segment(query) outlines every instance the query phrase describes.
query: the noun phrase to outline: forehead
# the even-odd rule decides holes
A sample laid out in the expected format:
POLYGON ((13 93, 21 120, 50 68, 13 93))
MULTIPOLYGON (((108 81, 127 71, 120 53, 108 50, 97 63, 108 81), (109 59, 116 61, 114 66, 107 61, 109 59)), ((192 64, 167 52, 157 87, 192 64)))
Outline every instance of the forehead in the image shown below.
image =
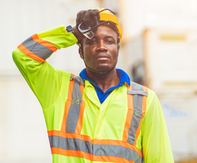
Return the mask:
POLYGON ((116 38, 118 36, 116 32, 110 27, 109 26, 101 25, 101 27, 100 25, 95 33, 95 36, 104 35, 114 37, 116 38))
MULTIPOLYGON (((99 26, 96 32, 95 33, 95 34, 93 38, 110 38, 110 37, 116 40, 117 40, 118 36, 118 34, 111 28, 108 26, 103 25, 99 26)), ((89 40, 90 39, 85 38, 83 39, 84 41, 82 42, 85 42, 89 40)))

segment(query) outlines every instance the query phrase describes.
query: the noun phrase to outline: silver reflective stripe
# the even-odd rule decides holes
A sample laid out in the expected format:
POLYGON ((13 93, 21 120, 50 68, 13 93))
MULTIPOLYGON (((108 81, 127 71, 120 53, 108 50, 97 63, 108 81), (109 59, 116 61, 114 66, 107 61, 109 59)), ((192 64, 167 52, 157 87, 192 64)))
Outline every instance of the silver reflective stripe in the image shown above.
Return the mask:
POLYGON ((142 95, 147 96, 148 93, 144 91, 131 91, 127 90, 128 95, 129 94, 136 95, 137 94, 138 95, 142 95))
MULTIPOLYGON (((67 118, 66 127, 66 133, 75 133, 75 131, 79 117, 80 112, 80 108, 82 99, 82 93, 81 95, 80 85, 81 83, 76 78, 75 76, 74 83, 74 84, 72 92, 72 100, 69 110, 67 118)), ((73 78, 72 76, 71 79, 73 78)))
POLYGON ((132 91, 130 91, 129 94, 131 94, 131 92, 134 92, 134 94, 132 94, 133 98, 133 108, 134 110, 131 124, 129 129, 128 138, 127 142, 134 145, 136 139, 135 134, 140 122, 142 114, 142 106, 143 96, 141 95, 146 94, 141 92, 145 92, 143 90, 143 86, 136 83, 132 82, 132 91), (139 94, 137 93, 138 91, 139 93, 139 94))
POLYGON ((83 79, 79 76, 71 76, 70 79, 70 81, 74 78, 78 83, 83 85, 84 87, 85 85, 83 79))
POLYGON ((91 142, 73 138, 65 138, 53 135, 54 136, 49 136, 49 139, 51 148, 54 147, 63 149, 67 150, 71 150, 82 151, 86 153, 92 154, 96 156, 111 156, 116 157, 125 158, 126 160, 133 161, 136 163, 142 163, 142 158, 136 151, 132 150, 132 149, 117 145, 96 144, 91 144, 91 142))
POLYGON ((53 51, 37 42, 36 42, 31 38, 33 37, 30 37, 27 39, 22 43, 23 45, 24 46, 30 51, 35 54, 39 56, 40 57, 45 60, 46 59, 53 53, 53 51))
POLYGON ((135 151, 129 148, 124 147, 122 146, 114 145, 98 144, 94 144, 93 147, 93 151, 94 153, 92 154, 99 156, 110 156, 124 158, 127 160, 136 162, 136 163, 140 162, 141 159, 142 161, 142 157, 135 151))
POLYGON ((84 141, 79 139, 69 138, 65 138, 53 135, 54 136, 49 136, 49 139, 51 148, 54 147, 63 149, 68 150, 73 150, 82 151, 86 153, 92 153, 92 147, 91 142, 87 141, 84 141))

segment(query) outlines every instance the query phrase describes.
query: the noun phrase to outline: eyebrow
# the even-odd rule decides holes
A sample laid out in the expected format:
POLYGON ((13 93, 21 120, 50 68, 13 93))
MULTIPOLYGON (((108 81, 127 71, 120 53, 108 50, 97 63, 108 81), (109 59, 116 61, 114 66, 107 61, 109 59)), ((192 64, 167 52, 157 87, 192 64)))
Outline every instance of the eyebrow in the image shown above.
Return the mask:
MULTIPOLYGON (((116 37, 112 35, 108 35, 103 38, 111 38, 115 40, 116 37)), ((91 39, 97 39, 98 37, 99 36, 95 36, 91 39)), ((90 39, 86 38, 87 41, 90 41, 88 40, 90 39)))
MULTIPOLYGON (((84 38, 84 43, 88 43, 90 41, 94 39, 97 39, 99 37, 95 35, 91 40, 87 38, 84 38)), ((116 40, 116 39, 118 36, 117 37, 113 35, 108 35, 103 38, 110 38, 114 40, 115 41, 118 41, 118 39, 116 40)))
POLYGON ((115 39, 115 37, 113 36, 106 36, 106 38, 111 38, 115 39))

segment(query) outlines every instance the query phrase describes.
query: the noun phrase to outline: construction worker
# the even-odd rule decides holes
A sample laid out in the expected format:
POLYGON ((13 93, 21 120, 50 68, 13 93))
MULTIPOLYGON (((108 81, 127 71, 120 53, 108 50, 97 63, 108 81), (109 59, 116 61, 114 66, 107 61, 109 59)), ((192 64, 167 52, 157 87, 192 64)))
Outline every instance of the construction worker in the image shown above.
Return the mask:
MULTIPOLYGON (((173 158, 170 143, 164 118, 160 104, 157 97, 153 91, 143 86, 130 81, 129 77, 122 69, 116 69, 120 44, 122 37, 122 31, 117 18, 111 10, 107 9, 92 9, 80 11, 77 15, 76 24, 74 28, 70 26, 59 26, 34 35, 27 39, 14 50, 13 54, 13 58, 17 66, 34 93, 37 97, 42 107, 47 127, 50 145, 53 157, 53 163, 102 163, 107 162, 114 163, 173 163, 173 158), (55 69, 45 61, 50 55, 58 49, 69 47, 77 43, 79 46, 79 53, 84 62, 86 68, 77 76, 70 73, 55 69)), ((76 62, 72 59, 71 62, 76 62)))

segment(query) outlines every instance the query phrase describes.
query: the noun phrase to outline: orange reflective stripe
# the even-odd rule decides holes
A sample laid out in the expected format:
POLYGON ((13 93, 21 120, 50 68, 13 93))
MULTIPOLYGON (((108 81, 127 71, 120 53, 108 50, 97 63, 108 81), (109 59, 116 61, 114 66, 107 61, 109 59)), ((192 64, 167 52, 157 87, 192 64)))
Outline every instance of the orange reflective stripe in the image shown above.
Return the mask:
POLYGON ((65 109, 63 121, 61 131, 51 130, 53 131, 48 131, 49 139, 52 153, 67 156, 78 157, 93 161, 110 162, 132 163, 137 162, 141 163, 143 160, 143 155, 141 151, 136 147, 136 141, 140 133, 142 120, 144 116, 146 109, 146 93, 147 89, 139 85, 127 86, 128 91, 127 98, 127 103, 128 107, 122 140, 100 139, 90 139, 90 137, 86 135, 80 135, 82 127, 82 123, 85 106, 83 98, 84 85, 81 82, 81 78, 75 77, 71 77, 68 93, 68 98, 65 105, 65 109), (68 124, 74 118, 74 125, 68 124), (133 142, 129 143, 131 139, 133 142), (141 110, 140 114, 138 110, 141 110), (80 91, 75 91, 80 89, 80 91), (137 113, 135 109, 137 109, 137 113))
POLYGON ((80 76, 75 76, 71 75, 70 80, 68 95, 67 101, 66 101, 64 118, 62 124, 62 132, 71 133, 76 133, 80 134, 82 129, 82 124, 84 111, 85 107, 85 103, 83 99, 83 92, 84 90, 83 81, 80 76))
POLYGON ((57 50, 57 47, 52 44, 49 42, 39 38, 37 34, 34 34, 32 37, 32 38, 34 41, 39 43, 44 46, 48 48, 54 52, 57 50))
POLYGON ((82 96, 81 106, 80 107, 80 112, 78 121, 75 132, 76 133, 80 134, 82 129, 83 116, 85 108, 85 101, 83 99, 84 86, 81 84, 80 83, 80 88, 82 96))
POLYGON ((52 135, 59 136, 65 138, 72 138, 79 139, 83 141, 86 141, 91 142, 92 146, 94 144, 104 144, 113 145, 122 146, 126 148, 131 148, 129 149, 135 150, 142 158, 142 154, 141 152, 137 147, 130 144, 126 142, 124 142, 120 140, 98 139, 90 139, 90 137, 86 135, 81 135, 73 133, 64 133, 60 131, 54 130, 50 130, 52 131, 48 131, 48 136, 54 136, 52 135))
POLYGON ((132 107, 133 111, 132 120, 130 124, 131 124, 129 128, 128 137, 127 142, 132 144, 135 145, 141 129, 141 124, 143 116, 145 113, 142 108, 144 96, 146 99, 147 93, 148 92, 143 91, 143 86, 136 83, 132 82, 131 88, 132 86, 132 91, 129 91, 128 89, 127 93, 131 95, 133 100, 133 105, 132 107))
POLYGON ((53 155, 54 154, 58 154, 66 156, 79 157, 84 158, 89 160, 93 160, 93 155, 88 153, 86 153, 82 151, 68 150, 63 149, 59 148, 52 147, 51 150, 53 155))
MULTIPOLYGON (((132 95, 127 94, 127 102, 128 108, 126 120, 124 129, 123 136, 122 140, 126 142, 127 142, 128 138, 128 134, 130 126, 132 121, 133 113, 134 109, 133 111, 133 100, 132 95)), ((127 85, 127 89, 131 91, 132 89, 131 87, 127 85)))
POLYGON ((125 158, 116 157, 110 156, 95 156, 94 154, 94 160, 91 161, 98 161, 107 162, 111 162, 126 163, 136 163, 134 161, 130 161, 125 159, 125 158))
POLYGON ((136 162, 134 161, 141 163, 142 161, 142 156, 141 152, 139 155, 138 151, 140 150, 132 149, 137 147, 130 148, 122 146, 121 144, 126 142, 106 140, 99 139, 95 140, 85 141, 87 140, 78 139, 79 134, 73 134, 66 133, 65 137, 69 137, 67 138, 63 137, 54 135, 49 136, 49 138, 51 149, 53 154, 59 154, 67 156, 81 157, 84 158, 94 161, 108 161, 106 162, 116 161, 113 159, 120 160, 117 162, 136 162), (75 135, 76 135, 76 138, 70 138, 74 136, 75 135))
POLYGON ((72 92, 74 84, 74 80, 72 80, 71 82, 70 80, 68 93, 67 100, 65 106, 65 108, 63 120, 61 130, 63 132, 67 131, 66 130, 66 126, 67 118, 69 110, 72 100, 72 92))
POLYGON ((46 62, 46 61, 37 55, 30 51, 24 46, 22 45, 24 44, 20 44, 18 47, 18 49, 26 55, 35 60, 41 62, 46 62))
POLYGON ((131 124, 133 115, 133 111, 134 111, 132 107, 130 107, 131 104, 132 106, 133 100, 131 95, 127 95, 128 105, 130 105, 128 107, 127 116, 126 120, 125 125, 123 136, 123 139, 122 140, 127 142, 128 138, 129 129, 131 124))
MULTIPOLYGON (((76 132, 77 124, 79 124, 78 126, 78 130, 80 130, 82 123, 78 123, 80 118, 80 112, 84 110, 84 108, 83 107, 81 111, 80 108, 84 106, 85 106, 83 100, 82 101, 83 85, 83 81, 80 76, 75 76, 70 78, 70 80, 72 83, 74 79, 74 84, 72 92, 72 102, 70 106, 69 110, 67 117, 67 119, 66 124, 67 122, 66 129, 66 133, 74 133, 76 132), (81 91, 82 89, 82 93, 81 91)), ((83 116, 83 113, 82 114, 83 116)))
MULTIPOLYGON (((138 128, 139 129, 137 129, 135 134, 136 138, 134 145, 138 144, 137 143, 137 139, 140 133, 141 128, 141 124, 143 119, 145 115, 146 109, 146 103, 147 97, 145 96, 143 96, 142 108, 142 112, 143 112, 138 128)), ((143 91, 148 92, 148 88, 143 86, 143 91)))
POLYGON ((27 39, 22 43, 24 47, 30 51, 32 53, 33 53, 38 56, 44 60, 46 60, 51 54, 57 50, 57 47, 50 43, 50 42, 40 39, 37 34, 36 34, 32 36, 27 39))
POLYGON ((142 157, 142 153, 137 147, 130 144, 122 141, 120 140, 115 140, 101 139, 93 139, 92 142, 92 144, 102 144, 113 145, 122 146, 126 148, 129 148, 135 151, 142 157))
POLYGON ((66 156, 79 157, 84 158, 91 161, 95 161, 110 162, 114 162, 129 163, 134 163, 134 161, 130 161, 123 158, 110 156, 97 156, 87 153, 83 152, 83 151, 67 150, 59 148, 52 147, 54 148, 51 148, 52 153, 54 154, 58 154, 66 156))
POLYGON ((86 135, 81 135, 73 133, 64 133, 60 131, 55 130, 52 130, 48 131, 48 136, 53 136, 51 135, 59 136, 65 138, 74 138, 79 139, 85 141, 91 141, 90 137, 86 135))

